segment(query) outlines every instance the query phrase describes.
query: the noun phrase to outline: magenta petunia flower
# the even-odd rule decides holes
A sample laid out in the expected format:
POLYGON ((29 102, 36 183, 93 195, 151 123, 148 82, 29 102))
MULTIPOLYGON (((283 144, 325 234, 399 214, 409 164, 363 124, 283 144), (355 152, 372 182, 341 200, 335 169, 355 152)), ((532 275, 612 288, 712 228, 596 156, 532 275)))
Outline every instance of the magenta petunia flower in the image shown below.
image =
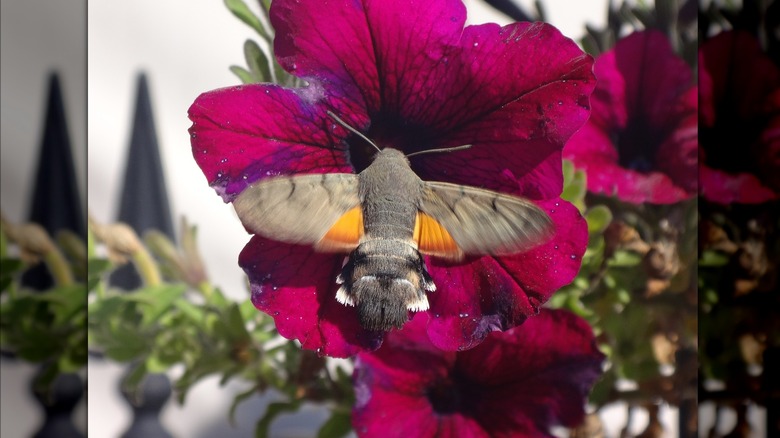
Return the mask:
MULTIPOLYGON (((367 143, 335 123, 328 110, 383 147, 392 147, 407 154, 422 150, 471 144, 471 149, 410 157, 411 169, 423 179, 470 185, 528 198, 542 208, 554 222, 555 234, 549 241, 525 253, 502 257, 470 257, 457 264, 426 256, 425 261, 437 291, 427 293, 431 318, 426 330, 432 342, 440 348, 454 350, 474 347, 492 331, 510 329, 535 313, 554 291, 571 281, 579 269, 587 240, 586 224, 575 207, 559 198, 562 186, 561 147, 584 122, 589 115, 589 97, 594 85, 591 58, 553 27, 542 23, 465 26, 466 10, 459 0, 350 1, 274 0, 269 16, 276 31, 274 46, 279 64, 308 83, 304 88, 290 89, 271 84, 246 85, 206 92, 190 108, 193 155, 213 188, 230 203, 250 184, 275 175, 360 172, 368 166, 376 152, 367 143)), ((279 333, 323 354, 343 357, 380 346, 384 333, 363 329, 354 308, 337 302, 338 279, 346 255, 314 252, 311 247, 292 245, 254 236, 240 255, 239 262, 249 276, 254 306, 274 317, 279 333)))
POLYGON ((619 41, 612 50, 604 53, 595 61, 597 85, 592 97, 592 112, 590 120, 567 144, 564 150, 564 157, 572 160, 576 167, 586 170, 588 190, 592 192, 615 197, 625 202, 666 204, 680 201, 695 195, 697 188, 697 101, 696 88, 692 81, 690 67, 674 53, 666 37, 659 31, 635 32, 619 41))
POLYGON ((699 50, 699 92, 701 104, 699 115, 699 123, 701 127, 700 156, 701 164, 699 173, 701 196, 710 201, 722 204, 739 203, 760 203, 776 199, 780 190, 780 110, 780 70, 763 52, 756 38, 744 31, 727 31, 719 34, 703 43, 699 50))
POLYGON ((550 429, 554 425, 577 426, 583 417, 586 398, 592 386, 601 374, 604 356, 598 349, 590 327, 584 320, 567 311, 544 309, 538 316, 531 318, 522 325, 509 331, 493 333, 479 346, 465 352, 444 352, 433 347, 425 336, 426 314, 417 315, 401 330, 390 334, 381 349, 370 353, 360 353, 357 357, 354 375, 356 401, 353 411, 353 426, 359 436, 374 437, 516 437, 551 436, 550 429))

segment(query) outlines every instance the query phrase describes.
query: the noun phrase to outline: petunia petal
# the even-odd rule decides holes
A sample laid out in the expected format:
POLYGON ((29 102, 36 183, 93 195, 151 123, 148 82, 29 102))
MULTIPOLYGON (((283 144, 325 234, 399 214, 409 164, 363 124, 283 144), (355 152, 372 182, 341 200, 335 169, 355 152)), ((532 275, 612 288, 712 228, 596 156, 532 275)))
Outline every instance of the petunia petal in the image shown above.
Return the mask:
POLYGON ((240 86, 216 90, 202 94, 190 108, 189 115, 194 123, 190 129, 193 155, 209 182, 226 200, 230 201, 248 185, 259 179, 271 176, 300 173, 353 172, 341 143, 347 132, 343 128, 334 126, 333 120, 326 114, 325 105, 315 105, 311 102, 326 99, 314 87, 292 90, 266 84, 240 86))
POLYGON ((335 298, 337 285, 335 279, 341 269, 344 255, 314 253, 311 248, 280 243, 254 236, 239 256, 239 265, 246 271, 250 281, 254 306, 274 317, 278 332, 287 339, 299 339, 303 347, 333 357, 348 357, 364 349, 372 350, 378 348, 382 341, 382 333, 366 331, 360 326, 355 309, 341 304, 335 298))
POLYGON ((583 124, 589 112, 588 97, 594 85, 591 58, 551 26, 540 23, 517 23, 502 28, 496 25, 462 27, 466 14, 460 1, 390 2, 365 0, 341 5, 328 4, 314 7, 285 2, 271 13, 280 29, 276 47, 280 62, 295 74, 322 85, 350 102, 343 105, 368 114, 373 122, 366 129, 377 142, 409 152, 429 148, 473 144, 473 149, 446 156, 420 157, 414 169, 425 178, 476 185, 517 193, 517 187, 491 177, 509 171, 518 179, 526 195, 535 199, 551 199, 561 192, 560 157, 556 154, 571 134, 583 124), (339 21, 332 18, 334 8, 339 11, 339 21))
POLYGON ((691 87, 691 70, 682 58, 676 56, 667 38, 662 32, 655 30, 636 32, 619 41, 614 49, 597 62, 596 75, 600 79, 599 73, 607 69, 616 69, 624 80, 625 94, 624 108, 631 117, 645 117, 646 123, 656 129, 669 130, 670 126, 676 125, 677 115, 672 110, 676 108, 678 99, 691 87))
POLYGON ((440 56, 439 50, 456 41, 465 20, 466 12, 462 2, 455 0, 435 0, 423 2, 408 0, 390 2, 378 0, 340 0, 328 2, 278 2, 271 7, 271 21, 278 33, 274 45, 278 60, 288 71, 309 81, 318 81, 341 97, 349 100, 364 113, 375 115, 380 109, 404 99, 403 93, 395 87, 400 77, 416 73, 426 66, 413 65, 415 54, 424 54, 434 60, 440 56))
POLYGON ((699 166, 700 195, 709 201, 725 205, 737 203, 750 204, 759 204, 777 199, 777 195, 770 189, 762 184, 756 176, 747 173, 731 174, 717 169, 713 169, 703 164, 699 166))
MULTIPOLYGON (((586 121, 589 111, 588 97, 594 85, 591 58, 581 53, 574 43, 563 36, 552 26, 539 23, 517 23, 503 27, 492 25, 470 26, 464 29, 459 51, 448 58, 448 63, 438 65, 437 83, 427 86, 437 90, 437 95, 425 100, 416 100, 400 111, 408 113, 404 120, 419 121, 428 126, 434 126, 440 135, 438 146, 473 145, 472 149, 442 156, 423 156, 413 163, 416 170, 427 178, 480 186, 522 195, 535 199, 551 199, 558 196, 562 188, 560 153, 563 144, 586 121), (435 119, 426 122, 422 113, 435 119), (533 62, 527 60, 546 60, 533 62)), ((425 145, 413 145, 419 149, 425 145)))
POLYGON ((699 122, 702 135, 700 154, 703 158, 700 173, 700 192, 703 198, 709 201, 722 204, 737 203, 760 203, 778 198, 777 162, 771 151, 778 149, 778 136, 772 133, 780 123, 780 70, 762 50, 759 42, 753 35, 743 31, 725 31, 704 42, 699 51, 699 97, 700 101, 699 122))
POLYGON ((507 332, 493 334, 478 347, 458 355, 456 370, 477 385, 485 388, 483 400, 475 405, 480 422, 496 436, 516 436, 524 430, 529 434, 547 432, 551 425, 575 426, 584 414, 584 403, 589 390, 601 374, 601 364, 604 357, 597 347, 590 326, 582 319, 566 311, 545 309, 537 316, 529 319, 523 326, 507 332), (525 429, 532 424, 535 430, 525 429))
POLYGON ((583 417, 586 396, 600 374, 604 355, 598 350, 591 329, 584 320, 566 311, 543 309, 539 315, 530 319, 522 326, 506 332, 492 333, 479 347, 460 353, 436 351, 419 334, 428 319, 418 314, 403 330, 390 333, 382 348, 372 353, 360 353, 357 359, 354 377, 357 399, 353 412, 353 425, 359 436, 488 437, 550 436, 550 427, 556 425, 574 426, 583 417), (396 427, 403 429, 403 434, 395 435, 396 427), (436 407, 437 400, 448 405, 436 407))
POLYGON ((428 326, 428 332, 431 342, 438 348, 451 351, 469 349, 479 344, 492 331, 509 329, 523 323, 527 317, 537 314, 540 308, 556 290, 572 281, 580 267, 587 241, 587 225, 577 209, 567 201, 557 200, 540 203, 556 225, 556 233, 550 242, 524 253, 507 257, 482 257, 461 265, 449 265, 431 258, 429 262, 429 270, 437 287, 436 291, 428 294, 432 318, 428 326))

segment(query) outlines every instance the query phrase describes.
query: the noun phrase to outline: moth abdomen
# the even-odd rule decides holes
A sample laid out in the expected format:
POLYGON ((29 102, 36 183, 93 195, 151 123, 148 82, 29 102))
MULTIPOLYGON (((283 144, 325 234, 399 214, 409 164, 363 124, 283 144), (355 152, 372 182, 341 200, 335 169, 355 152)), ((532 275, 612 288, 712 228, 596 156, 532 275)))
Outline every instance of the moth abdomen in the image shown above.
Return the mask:
POLYGON ((343 269, 339 279, 343 284, 335 296, 340 303, 356 306, 361 325, 366 329, 387 331, 393 328, 400 328, 408 319, 408 311, 423 311, 429 308, 426 292, 436 290, 427 272, 421 255, 410 244, 392 240, 381 240, 362 243, 351 255, 348 262, 343 269))

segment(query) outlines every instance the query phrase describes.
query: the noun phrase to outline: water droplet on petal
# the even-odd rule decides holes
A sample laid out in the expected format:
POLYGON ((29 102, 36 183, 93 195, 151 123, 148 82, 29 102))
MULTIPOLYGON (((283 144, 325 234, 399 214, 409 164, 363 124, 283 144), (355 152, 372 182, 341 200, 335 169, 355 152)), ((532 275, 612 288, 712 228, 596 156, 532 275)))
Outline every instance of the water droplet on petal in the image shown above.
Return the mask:
POLYGON ((474 42, 473 45, 475 47, 476 47, 480 44, 478 42, 474 42))
POLYGON ((559 106, 563 105, 563 101, 560 101, 559 99, 558 104, 559 106))
POLYGON ((554 245, 554 249, 557 250, 559 249, 559 247, 556 243, 556 245, 554 245))
POLYGON ((225 163, 228 162, 228 158, 222 158, 220 161, 221 163, 225 163))
POLYGON ((575 254, 571 254, 570 257, 572 260, 576 259, 576 255, 575 254))

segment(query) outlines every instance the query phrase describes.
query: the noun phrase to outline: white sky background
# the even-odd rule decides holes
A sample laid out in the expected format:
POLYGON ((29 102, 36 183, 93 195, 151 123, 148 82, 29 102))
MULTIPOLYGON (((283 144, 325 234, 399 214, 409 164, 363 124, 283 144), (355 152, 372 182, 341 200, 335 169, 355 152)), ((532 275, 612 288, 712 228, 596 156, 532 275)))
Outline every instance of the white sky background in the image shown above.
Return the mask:
MULTIPOLYGON (((238 254, 249 239, 231 208, 212 191, 192 157, 189 144, 187 110, 199 93, 240 82, 228 69, 231 64, 245 65, 242 47, 247 38, 257 39, 253 31, 230 14, 221 0, 142 0, 124 1, 90 0, 86 15, 88 60, 71 55, 62 45, 67 41, 84 41, 84 0, 45 2, 41 0, 2 0, 2 188, 2 210, 14 222, 27 216, 29 195, 40 140, 47 69, 56 66, 63 74, 63 94, 69 114, 69 126, 82 186, 86 186, 89 212, 101 223, 116 220, 135 97, 136 75, 140 70, 147 73, 170 203, 177 231, 181 215, 198 226, 199 245, 212 281, 234 300, 248 299, 243 273, 237 265, 238 254), (88 110, 87 124, 82 120, 86 103, 88 110), (87 69, 88 85, 82 80, 87 69)), ((132 417, 126 404, 117 393, 118 379, 125 371, 115 364, 89 362, 89 436, 116 437, 127 429, 132 417)), ((195 388, 184 408, 171 401, 163 412, 163 423, 176 437, 199 437, 215 423, 226 424, 227 409, 236 386, 220 389, 213 378, 195 388)), ((604 25, 606 0, 545 0, 549 21, 574 40, 584 35, 584 24, 604 25)), ((320 412, 312 410, 291 421, 278 420, 276 436, 311 436, 312 424, 319 424, 324 418, 320 412)), ((467 0, 470 24, 493 21, 506 25, 510 20, 479 1, 467 0)), ((247 436, 259 414, 260 401, 239 414, 240 429, 228 436, 247 436)), ((19 418, 20 436, 29 436, 38 422, 19 418)), ((520 0, 527 11, 532 10, 532 0, 520 0)), ((14 438, 5 425, 3 420, 3 437, 14 438)), ((9 368, 4 361, 4 388, 9 368)))

